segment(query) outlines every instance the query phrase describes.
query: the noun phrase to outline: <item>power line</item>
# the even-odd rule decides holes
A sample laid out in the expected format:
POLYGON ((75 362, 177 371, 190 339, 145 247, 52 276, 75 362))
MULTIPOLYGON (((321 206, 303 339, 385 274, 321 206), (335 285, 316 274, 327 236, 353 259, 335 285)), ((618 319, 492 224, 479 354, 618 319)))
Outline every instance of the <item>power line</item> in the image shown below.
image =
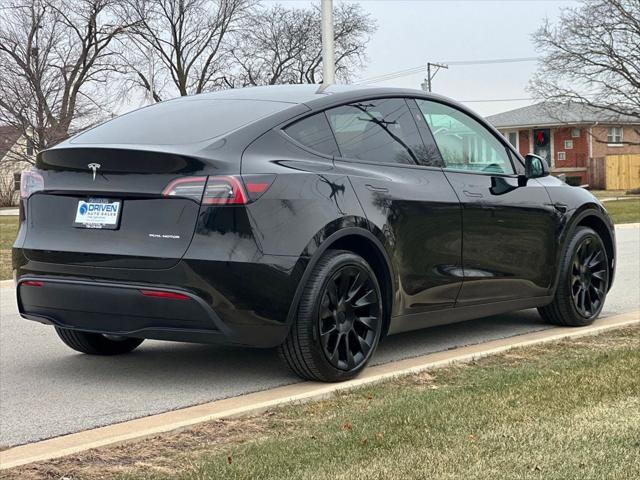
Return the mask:
POLYGON ((523 97, 524 98, 516 98, 494 99, 485 99, 479 100, 481 99, 467 100, 461 100, 458 102, 463 103, 482 103, 501 102, 524 101, 533 101, 534 99, 526 97, 527 98, 523 97))
MULTIPOLYGON (((462 66, 481 65, 498 64, 524 62, 535 61, 539 59, 539 57, 517 57, 515 58, 489 59, 477 60, 446 61, 437 63, 449 65, 462 66)), ((361 84, 374 83, 386 81, 423 72, 426 69, 424 65, 417 66, 389 73, 362 79, 352 82, 355 84, 361 84)))

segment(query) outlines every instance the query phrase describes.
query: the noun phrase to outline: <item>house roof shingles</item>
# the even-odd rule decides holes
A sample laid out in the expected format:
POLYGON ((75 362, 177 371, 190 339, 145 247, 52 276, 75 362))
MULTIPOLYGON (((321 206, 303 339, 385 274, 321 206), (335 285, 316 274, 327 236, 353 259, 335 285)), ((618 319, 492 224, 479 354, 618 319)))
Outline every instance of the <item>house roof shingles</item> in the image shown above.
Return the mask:
POLYGON ((570 124, 593 124, 597 123, 640 124, 640 120, 636 117, 626 116, 579 104, 554 104, 539 103, 486 117, 488 121, 496 128, 552 126, 570 124))

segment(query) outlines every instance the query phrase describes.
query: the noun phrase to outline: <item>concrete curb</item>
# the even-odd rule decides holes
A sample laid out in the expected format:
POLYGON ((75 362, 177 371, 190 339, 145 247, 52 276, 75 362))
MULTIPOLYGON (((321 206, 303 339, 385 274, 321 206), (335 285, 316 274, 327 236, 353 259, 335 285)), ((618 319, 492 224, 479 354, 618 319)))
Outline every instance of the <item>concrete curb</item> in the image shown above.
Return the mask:
POLYGON ((615 227, 616 231, 618 229, 629 229, 640 228, 640 223, 628 223, 624 224, 616 224, 615 227))
POLYGON ((490 355, 501 353, 514 348, 595 334, 608 330, 640 323, 640 310, 600 319, 590 326, 581 328, 560 327, 431 354, 368 368, 361 376, 356 379, 338 384, 304 382, 208 403, 63 436, 12 448, 0 452, 0 471, 22 465, 61 457, 100 447, 136 440, 168 432, 173 432, 207 421, 257 414, 274 407, 326 398, 339 391, 343 391, 397 377, 461 362, 466 362, 490 355))

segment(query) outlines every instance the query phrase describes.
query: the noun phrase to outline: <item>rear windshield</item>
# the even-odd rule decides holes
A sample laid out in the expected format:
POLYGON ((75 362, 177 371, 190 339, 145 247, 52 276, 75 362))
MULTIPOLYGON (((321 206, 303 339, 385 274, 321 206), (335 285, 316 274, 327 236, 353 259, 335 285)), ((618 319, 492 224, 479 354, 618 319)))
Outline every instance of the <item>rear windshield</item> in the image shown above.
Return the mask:
POLYGON ((79 144, 150 144, 163 145, 195 143, 222 135, 249 123, 292 106, 290 103, 254 100, 229 100, 193 99, 174 100, 160 103, 125 114, 85 132, 74 138, 70 143, 79 144))

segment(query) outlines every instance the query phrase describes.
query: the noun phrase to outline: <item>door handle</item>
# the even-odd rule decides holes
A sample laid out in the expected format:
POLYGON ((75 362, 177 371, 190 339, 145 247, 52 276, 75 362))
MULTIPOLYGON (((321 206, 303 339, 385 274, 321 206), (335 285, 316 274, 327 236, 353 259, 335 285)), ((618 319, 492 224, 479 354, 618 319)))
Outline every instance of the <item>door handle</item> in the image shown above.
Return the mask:
POLYGON ((472 192, 465 190, 463 190, 463 193, 468 197, 479 198, 483 197, 483 194, 478 192, 472 192))
POLYGON ((373 192, 387 193, 389 191, 388 188, 382 187, 377 187, 370 184, 366 184, 365 187, 369 190, 373 192))

